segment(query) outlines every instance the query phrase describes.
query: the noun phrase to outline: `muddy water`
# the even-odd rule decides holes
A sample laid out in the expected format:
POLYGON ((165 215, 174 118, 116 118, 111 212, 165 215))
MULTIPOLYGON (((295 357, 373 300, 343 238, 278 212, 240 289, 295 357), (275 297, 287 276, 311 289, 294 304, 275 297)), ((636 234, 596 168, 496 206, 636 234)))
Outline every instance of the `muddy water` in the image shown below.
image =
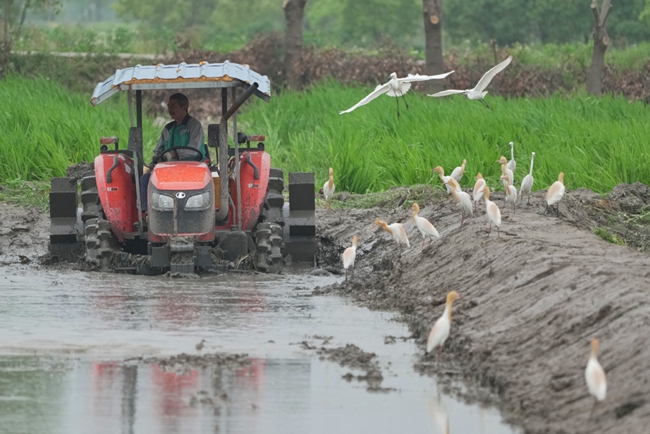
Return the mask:
POLYGON ((503 423, 495 410, 469 406, 437 392, 434 379, 416 374, 412 368, 418 351, 404 325, 395 321, 392 314, 372 312, 337 297, 312 297, 313 287, 334 283, 341 278, 302 275, 270 276, 249 275, 193 279, 145 278, 111 274, 39 271, 27 266, 0 267, 0 432, 23 433, 45 432, 52 433, 122 432, 126 433, 285 432, 313 432, 444 433, 448 423, 450 433, 515 433, 503 423), (366 353, 374 353, 383 379, 380 392, 369 393, 367 381, 342 378, 345 374, 364 375, 363 370, 346 367, 318 356, 317 349, 339 349, 353 343, 366 353), (207 340, 199 358, 195 346, 202 338, 207 340), (172 357, 185 352, 187 357, 172 357))

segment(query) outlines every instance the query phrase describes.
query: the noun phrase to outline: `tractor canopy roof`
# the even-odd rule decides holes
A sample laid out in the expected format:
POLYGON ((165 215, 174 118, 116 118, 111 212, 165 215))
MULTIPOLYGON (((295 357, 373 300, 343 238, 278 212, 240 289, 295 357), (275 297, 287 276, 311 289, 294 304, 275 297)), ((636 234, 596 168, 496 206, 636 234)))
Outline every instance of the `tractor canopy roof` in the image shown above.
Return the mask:
POLYGON ((270 79, 250 69, 248 65, 243 65, 226 61, 222 63, 209 63, 204 61, 197 64, 189 64, 183 63, 172 65, 165 65, 161 64, 146 66, 138 65, 134 67, 116 70, 115 74, 96 86, 91 99, 91 105, 96 106, 120 90, 142 90, 181 89, 236 87, 240 86, 246 89, 256 83, 258 87, 253 94, 266 101, 270 99, 270 79))

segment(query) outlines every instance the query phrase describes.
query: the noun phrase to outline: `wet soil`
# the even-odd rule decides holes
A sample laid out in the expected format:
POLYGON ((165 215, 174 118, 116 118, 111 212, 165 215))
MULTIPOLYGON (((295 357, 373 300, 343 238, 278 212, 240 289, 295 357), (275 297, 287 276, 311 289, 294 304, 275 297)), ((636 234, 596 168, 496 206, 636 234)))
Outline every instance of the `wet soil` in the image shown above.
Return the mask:
MULTIPOLYGON (((456 290, 465 296, 454 304, 451 336, 440 354, 422 355, 416 366, 421 372, 437 376, 443 383, 450 378, 464 378, 471 387, 456 391, 471 400, 489 400, 496 396, 506 421, 521 426, 529 433, 645 433, 650 421, 650 258, 639 250, 648 250, 649 225, 631 223, 634 218, 641 219, 650 202, 647 185, 620 185, 606 198, 585 190, 570 191, 560 204, 558 217, 544 214, 544 192, 536 192, 529 207, 502 210, 501 236, 487 234, 488 224, 483 205, 461 228, 459 211, 453 200, 445 195, 420 203, 421 215, 433 222, 442 238, 421 249, 421 235, 410 219, 409 199, 401 207, 326 211, 317 212, 322 267, 341 270, 340 255, 355 234, 360 237, 355 270, 347 281, 315 292, 350 295, 370 308, 400 311, 423 350, 430 327, 443 311, 446 292, 456 290), (589 355, 589 339, 599 337, 601 345, 599 359, 608 375, 608 398, 597 406, 593 421, 588 419, 593 402, 585 386, 584 371, 589 355), (403 223, 412 245, 400 255, 385 231, 370 229, 374 218, 403 223), (598 227, 626 242, 630 247, 613 244, 592 233, 598 227)), ((502 207, 503 192, 496 192, 492 198, 502 207)))
MULTIPOLYGON (((355 269, 344 283, 316 289, 313 294, 335 293, 350 296, 369 308, 399 311, 422 349, 431 325, 443 311, 445 294, 454 288, 465 296, 455 303, 451 336, 440 354, 420 356, 415 368, 471 401, 490 401, 498 404, 508 422, 524 427, 529 433, 642 433, 650 424, 650 296, 650 259, 644 252, 650 251, 649 190, 644 184, 619 185, 610 195, 602 196, 586 190, 569 191, 559 206, 559 215, 544 215, 543 191, 534 193, 530 206, 521 206, 514 215, 510 209, 502 209, 503 222, 499 238, 494 230, 488 237, 484 205, 461 227, 458 207, 445 193, 413 194, 414 189, 395 189, 381 208, 317 210, 317 230, 320 241, 319 264, 324 273, 343 274, 339 256, 355 234, 360 238, 355 269), (601 343, 599 358, 608 375, 608 398, 597 406, 594 419, 588 420, 592 404, 584 383, 584 370, 589 354, 589 338, 598 337, 601 343), (436 226, 442 237, 421 250, 421 235, 411 222, 408 208, 413 200, 420 200, 421 214, 436 226), (375 218, 403 223, 412 245, 400 255, 387 233, 370 228, 375 218), (458 388, 458 379, 470 386, 458 388)), ((0 203, 0 266, 28 262, 38 266, 50 266, 51 258, 47 253, 49 223, 47 214, 38 209, 20 208, 0 203)), ((374 368, 372 355, 352 346, 325 349, 314 346, 321 356, 352 369, 361 369, 366 375, 349 374, 348 380, 367 381, 369 391, 382 372, 374 368), (366 360, 363 367, 347 365, 351 361, 366 360)), ((502 207, 504 193, 496 191, 493 198, 502 207)), ((343 192, 345 203, 353 203, 355 198, 343 192)), ((346 205, 335 201, 334 208, 346 205)))

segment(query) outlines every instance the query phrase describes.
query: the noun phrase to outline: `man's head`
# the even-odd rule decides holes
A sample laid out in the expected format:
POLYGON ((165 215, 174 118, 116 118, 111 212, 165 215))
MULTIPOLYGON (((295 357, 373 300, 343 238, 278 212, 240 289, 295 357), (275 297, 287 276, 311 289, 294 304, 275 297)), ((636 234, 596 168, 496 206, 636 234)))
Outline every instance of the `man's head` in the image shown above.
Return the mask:
POLYGON ((189 100, 184 94, 180 93, 176 93, 169 96, 169 101, 167 106, 170 117, 175 120, 177 124, 180 124, 188 113, 189 104, 189 100))

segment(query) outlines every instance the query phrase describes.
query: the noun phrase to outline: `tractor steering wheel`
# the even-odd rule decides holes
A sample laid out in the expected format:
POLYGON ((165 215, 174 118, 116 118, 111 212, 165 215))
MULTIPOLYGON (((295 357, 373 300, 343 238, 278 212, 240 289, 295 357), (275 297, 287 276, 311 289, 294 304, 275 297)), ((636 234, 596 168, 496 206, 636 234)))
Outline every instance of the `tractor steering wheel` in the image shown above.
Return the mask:
POLYGON ((195 152, 195 155, 189 161, 203 161, 204 157, 201 151, 195 148, 187 146, 180 146, 178 147, 171 148, 162 152, 159 157, 159 161, 163 159, 163 155, 174 152, 175 156, 174 160, 180 161, 178 154, 174 151, 183 150, 190 150, 195 152))

